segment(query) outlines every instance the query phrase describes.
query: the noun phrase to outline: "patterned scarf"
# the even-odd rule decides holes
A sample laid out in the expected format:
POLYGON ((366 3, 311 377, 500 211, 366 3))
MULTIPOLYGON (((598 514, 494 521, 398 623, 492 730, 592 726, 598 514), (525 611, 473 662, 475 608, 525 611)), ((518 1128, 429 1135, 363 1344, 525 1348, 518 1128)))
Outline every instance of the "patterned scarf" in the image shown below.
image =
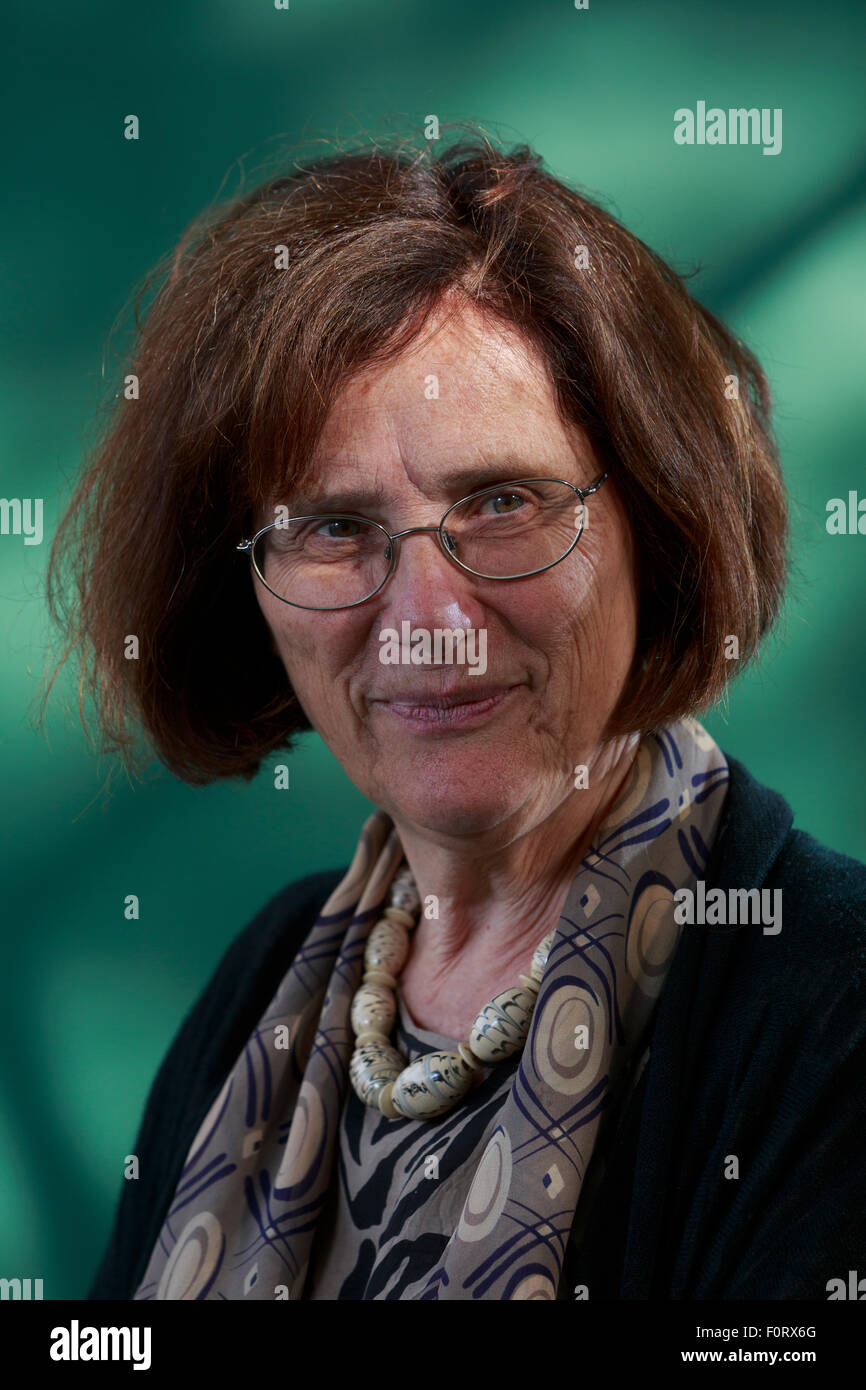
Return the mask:
MULTIPOLYGON (((641 741, 628 781, 575 874, 561 916, 519 1066, 471 1178, 459 1222, 419 1297, 426 1299, 555 1299, 565 1250, 601 1118, 627 1059, 644 1039, 682 930, 674 918, 674 893, 701 878, 716 832, 729 781, 727 763, 714 741, 696 721, 687 718, 641 741)), ((388 814, 377 809, 363 826, 351 866, 333 891, 197 1132, 136 1299, 302 1299, 317 1224, 330 1184, 336 1181, 335 1156, 354 1040, 349 1018, 352 997, 362 980, 365 939, 382 910, 404 850, 388 814)), ((436 1125, 428 1121, 393 1120, 392 1125, 436 1125)))

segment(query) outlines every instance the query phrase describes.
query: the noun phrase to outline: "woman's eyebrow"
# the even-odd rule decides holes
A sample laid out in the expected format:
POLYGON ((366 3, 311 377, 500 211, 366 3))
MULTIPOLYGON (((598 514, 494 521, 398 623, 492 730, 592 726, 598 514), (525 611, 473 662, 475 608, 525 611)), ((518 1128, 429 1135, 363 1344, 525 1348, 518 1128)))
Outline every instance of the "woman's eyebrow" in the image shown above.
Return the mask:
POLYGON ((296 515, 302 515, 305 511, 316 512, 360 511, 387 504, 387 495, 384 489, 376 487, 354 487, 338 490, 293 494, 291 501, 291 511, 296 515))
MULTIPOLYGON (((537 463, 533 465, 524 459, 505 458, 474 467, 459 467, 439 476, 436 481, 436 492, 455 501, 477 490, 525 477, 561 477, 564 465, 559 465, 551 471, 551 466, 537 463)), ((385 507, 393 500, 385 489, 375 486, 367 488, 359 486, 337 490, 324 490, 320 493, 295 494, 291 509, 295 515, 302 515, 307 508, 314 512, 327 511, 351 511, 363 513, 376 507, 385 507)))

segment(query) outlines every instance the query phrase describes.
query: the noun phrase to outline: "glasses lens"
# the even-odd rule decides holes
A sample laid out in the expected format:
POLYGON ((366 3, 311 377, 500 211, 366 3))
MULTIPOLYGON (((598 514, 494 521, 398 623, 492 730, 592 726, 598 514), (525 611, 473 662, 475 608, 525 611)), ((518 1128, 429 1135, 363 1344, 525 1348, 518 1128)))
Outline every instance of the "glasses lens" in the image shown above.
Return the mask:
POLYGON ((581 527, 583 508, 573 489, 566 484, 555 480, 535 480, 499 486, 460 502, 448 513, 445 523, 449 548, 461 563, 479 575, 492 578, 510 578, 533 572, 561 560, 574 544, 581 527))
POLYGON ((375 525, 352 517, 334 516, 316 516, 290 519, 266 530, 255 542, 253 557, 257 571, 270 590, 285 601, 312 608, 342 607, 364 600, 384 582, 389 570, 390 550, 387 535, 375 525))

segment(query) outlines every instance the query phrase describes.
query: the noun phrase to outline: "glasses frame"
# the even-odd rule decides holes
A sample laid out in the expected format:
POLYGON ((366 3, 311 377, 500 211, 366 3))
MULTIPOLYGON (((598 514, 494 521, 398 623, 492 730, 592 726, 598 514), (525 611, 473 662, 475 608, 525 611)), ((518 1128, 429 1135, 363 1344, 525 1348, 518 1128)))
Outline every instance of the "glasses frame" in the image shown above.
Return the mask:
POLYGON ((448 508, 437 525, 411 527, 397 533, 389 533, 385 527, 367 517, 349 512, 314 514, 291 517, 292 521, 315 520, 355 520, 378 529, 390 546, 389 569, 380 584, 362 599, 347 604, 323 606, 304 605, 283 597, 270 587, 256 564, 254 548, 257 542, 266 532, 286 525, 285 521, 274 522, 256 532, 251 539, 245 539, 235 546, 237 551, 248 553, 255 573, 265 587, 281 602, 309 611, 338 611, 359 606, 367 602, 382 590, 394 572, 399 561, 399 547, 396 543, 408 535, 427 532, 435 533, 443 554, 466 573, 493 582, 507 582, 532 576, 544 572, 558 564, 574 551, 583 533, 585 525, 585 509, 574 539, 562 556, 544 566, 515 575, 501 576, 486 575, 472 569, 459 560, 449 547, 445 525, 448 517, 455 509, 476 498, 521 484, 543 482, 555 482, 568 487, 581 502, 598 491, 609 476, 607 470, 588 487, 580 488, 567 480, 547 477, 529 477, 507 480, 502 483, 479 489, 454 503, 448 508))

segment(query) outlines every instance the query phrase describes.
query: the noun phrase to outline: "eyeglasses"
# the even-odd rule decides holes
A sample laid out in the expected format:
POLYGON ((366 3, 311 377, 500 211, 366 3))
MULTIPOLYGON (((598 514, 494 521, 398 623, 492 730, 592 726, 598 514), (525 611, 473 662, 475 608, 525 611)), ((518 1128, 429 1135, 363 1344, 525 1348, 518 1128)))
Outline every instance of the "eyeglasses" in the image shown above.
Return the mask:
POLYGON ((235 547, 249 554, 258 578, 275 597, 292 606, 323 612, 358 606, 380 591, 395 569, 399 556, 398 541, 412 533, 433 532, 446 557, 465 571, 480 578, 496 580, 518 579, 541 573, 566 558, 579 542, 586 523, 585 499, 598 491, 609 475, 605 472, 590 486, 582 489, 562 479, 524 478, 480 490, 451 505, 437 526, 417 526, 391 535, 382 525, 352 513, 307 515, 275 521, 235 547))

